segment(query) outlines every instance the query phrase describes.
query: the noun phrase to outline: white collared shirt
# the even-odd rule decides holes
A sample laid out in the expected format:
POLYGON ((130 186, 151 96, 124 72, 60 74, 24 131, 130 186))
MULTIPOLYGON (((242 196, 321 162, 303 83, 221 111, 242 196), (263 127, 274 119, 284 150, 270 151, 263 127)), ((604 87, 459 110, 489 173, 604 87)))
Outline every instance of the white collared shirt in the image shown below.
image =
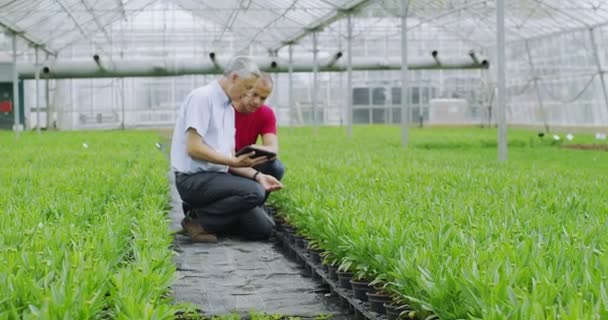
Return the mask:
POLYGON ((186 98, 180 108, 173 133, 171 152, 171 164, 173 172, 192 173, 202 171, 209 171, 228 172, 228 166, 194 159, 188 155, 186 145, 186 131, 190 128, 195 129, 205 144, 214 150, 227 156, 232 156, 235 142, 235 113, 229 99, 217 80, 205 86, 193 90, 186 98))

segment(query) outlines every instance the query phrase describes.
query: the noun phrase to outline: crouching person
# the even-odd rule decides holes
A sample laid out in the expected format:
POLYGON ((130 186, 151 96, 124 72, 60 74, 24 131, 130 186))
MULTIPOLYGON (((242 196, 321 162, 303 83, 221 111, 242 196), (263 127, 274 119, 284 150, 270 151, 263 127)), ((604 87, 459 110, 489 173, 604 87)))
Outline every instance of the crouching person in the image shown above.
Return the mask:
POLYGON ((253 88, 260 75, 258 67, 250 58, 238 57, 232 60, 225 69, 224 75, 220 79, 200 88, 193 90, 186 98, 180 109, 173 132, 171 152, 171 165, 176 177, 176 186, 184 205, 185 217, 182 221, 182 226, 194 242, 217 242, 217 233, 238 234, 253 240, 266 239, 272 235, 274 224, 262 207, 266 193, 282 189, 282 184, 272 176, 261 173, 253 168, 269 160, 263 157, 251 158, 253 153, 235 157, 233 153, 235 141, 235 110, 239 111, 245 108, 242 101, 253 88))

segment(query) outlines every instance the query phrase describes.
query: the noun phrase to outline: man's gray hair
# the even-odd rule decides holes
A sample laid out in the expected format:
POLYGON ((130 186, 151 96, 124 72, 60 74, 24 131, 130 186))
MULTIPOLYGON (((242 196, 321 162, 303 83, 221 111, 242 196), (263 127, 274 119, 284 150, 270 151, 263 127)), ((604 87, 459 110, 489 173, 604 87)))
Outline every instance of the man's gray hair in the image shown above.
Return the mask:
POLYGON ((261 72, 259 68, 255 62, 251 58, 244 56, 236 56, 231 59, 227 65, 224 70, 224 76, 228 76, 233 73, 236 73, 239 77, 244 78, 248 78, 252 76, 259 77, 261 76, 261 72))

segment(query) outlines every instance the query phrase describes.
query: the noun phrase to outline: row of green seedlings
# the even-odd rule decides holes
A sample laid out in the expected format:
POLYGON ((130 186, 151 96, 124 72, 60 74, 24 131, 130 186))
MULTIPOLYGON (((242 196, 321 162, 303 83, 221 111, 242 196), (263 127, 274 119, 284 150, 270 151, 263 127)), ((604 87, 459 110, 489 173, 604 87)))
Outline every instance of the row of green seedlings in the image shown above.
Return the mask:
MULTIPOLYGON (((356 277, 354 272, 344 271, 336 261, 331 253, 320 248, 315 240, 297 234, 297 229, 285 222, 283 218, 277 217, 279 238, 283 243, 283 247, 287 249, 294 248, 290 252, 300 263, 304 264, 307 271, 314 279, 319 270, 325 274, 322 278, 329 283, 332 289, 341 288, 352 292, 352 297, 364 303, 367 310, 382 315, 386 315, 388 320, 406 319, 411 320, 421 319, 430 320, 437 319, 436 315, 431 314, 427 312, 419 313, 403 301, 399 296, 385 289, 387 285, 377 280, 361 279, 356 277), (302 250, 307 251, 307 258, 302 259, 302 250)), ((356 313, 352 306, 346 306, 346 299, 341 303, 356 313)), ((371 313, 372 318, 377 317, 371 313)))
POLYGON ((283 156, 293 169, 285 179, 286 191, 273 195, 274 202, 286 212, 285 219, 292 224, 317 247, 327 252, 325 262, 345 272, 352 272, 354 279, 365 279, 377 285, 401 303, 409 305, 420 315, 433 314, 443 319, 595 319, 608 317, 608 257, 605 251, 608 246, 608 236, 602 231, 608 218, 607 191, 598 177, 606 173, 606 154, 554 149, 512 149, 510 164, 496 164, 494 151, 481 149, 405 152, 392 145, 343 143, 331 137, 314 137, 314 144, 298 144, 299 148, 283 156), (336 150, 342 150, 337 158, 336 150))
POLYGON ((151 133, 63 133, 49 132, 42 136, 26 133, 15 142, 13 136, 2 136, 0 179, 11 183, 0 183, 0 226, 0 261, 4 261, 0 270, 0 318, 5 319, 173 319, 181 306, 172 304, 169 287, 173 280, 175 271, 170 248, 172 238, 167 221, 168 183, 166 177, 167 159, 156 147, 157 136, 151 133))

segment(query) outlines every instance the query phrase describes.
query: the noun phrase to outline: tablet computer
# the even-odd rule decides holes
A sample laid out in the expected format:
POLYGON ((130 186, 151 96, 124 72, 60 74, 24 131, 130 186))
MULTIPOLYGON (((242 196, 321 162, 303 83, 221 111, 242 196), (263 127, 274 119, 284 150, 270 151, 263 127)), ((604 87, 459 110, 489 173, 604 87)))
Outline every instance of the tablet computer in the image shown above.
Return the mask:
POLYGON ((246 154, 251 152, 255 152, 255 154, 251 157, 254 158, 265 156, 269 158, 272 158, 276 156, 276 153, 270 151, 259 149, 252 145, 249 145, 236 152, 235 155, 237 157, 243 154, 246 154))

